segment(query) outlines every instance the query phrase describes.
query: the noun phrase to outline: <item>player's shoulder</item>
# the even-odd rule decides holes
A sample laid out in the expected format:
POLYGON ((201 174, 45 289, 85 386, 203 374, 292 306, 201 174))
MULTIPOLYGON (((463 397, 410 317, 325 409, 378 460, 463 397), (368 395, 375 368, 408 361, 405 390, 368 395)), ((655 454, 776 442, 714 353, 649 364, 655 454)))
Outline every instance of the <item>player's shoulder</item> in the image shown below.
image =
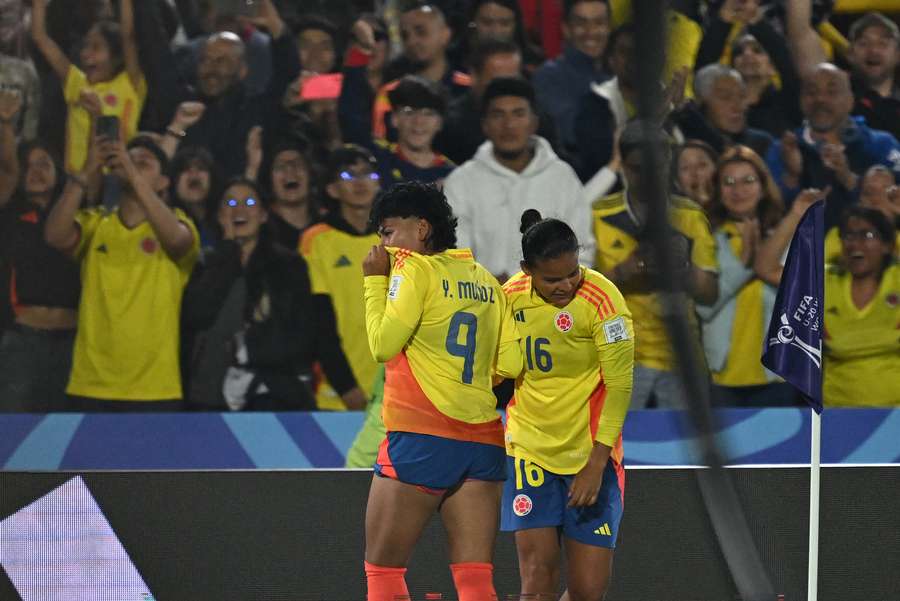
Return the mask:
POLYGON ((624 308, 623 298, 617 287, 607 278, 602 274, 594 270, 585 268, 582 284, 576 294, 576 300, 582 308, 586 308, 591 313, 603 319, 614 316, 624 308))
POLYGON ((315 245, 322 240, 324 235, 334 230, 334 227, 329 224, 322 222, 311 226, 303 232, 300 242, 300 251, 305 255, 312 251, 315 245))
POLYGON ((531 276, 523 272, 519 272, 508 279, 502 286, 503 291, 509 298, 523 294, 529 294, 531 289, 531 276))
POLYGON ((597 216, 602 217, 612 215, 626 210, 624 196, 624 192, 621 191, 616 193, 599 198, 592 203, 592 209, 597 216))

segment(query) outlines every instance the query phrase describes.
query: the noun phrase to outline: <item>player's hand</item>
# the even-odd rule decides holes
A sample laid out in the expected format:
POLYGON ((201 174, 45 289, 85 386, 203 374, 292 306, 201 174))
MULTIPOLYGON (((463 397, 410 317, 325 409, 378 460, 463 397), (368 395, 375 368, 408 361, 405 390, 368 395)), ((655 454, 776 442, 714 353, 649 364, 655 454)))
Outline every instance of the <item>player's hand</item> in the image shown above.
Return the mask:
POLYGON ((368 397, 359 387, 355 387, 341 395, 343 401, 349 410, 364 410, 368 402, 368 397))
POLYGON ((353 24, 351 28, 351 35, 354 42, 361 50, 368 54, 372 53, 376 45, 374 30, 371 24, 364 19, 357 19, 353 24))
POLYGON ((611 448, 596 442, 586 465, 576 474, 569 491, 568 507, 586 507, 595 504, 602 484, 603 474, 608 461, 611 448))
POLYGON ((851 190, 855 189, 859 178, 850 168, 843 144, 829 144, 823 144, 820 154, 824 165, 835 173, 835 177, 839 180, 846 189, 851 190))
POLYGON ((736 222, 736 227, 741 237, 742 241, 741 261, 746 266, 752 265, 760 239, 760 229, 759 220, 755 217, 753 217, 736 222))
POLYGON ((831 191, 831 187, 829 186, 822 190, 814 188, 806 189, 798 194, 791 206, 790 211, 793 215, 799 219, 803 216, 809 207, 819 200, 825 200, 828 195, 831 191))
POLYGON ((390 258, 384 246, 382 245, 373 246, 363 262, 363 270, 364 276, 372 276, 376 275, 385 276, 389 275, 390 271, 390 258))
POLYGON ((203 103, 194 101, 186 101, 179 104, 177 108, 174 116, 170 125, 174 129, 178 131, 184 132, 190 127, 197 123, 204 113, 206 108, 203 103))
POLYGON ((78 104, 83 108, 94 118, 101 116, 102 112, 102 102, 97 94, 88 90, 84 90, 79 94, 78 104))

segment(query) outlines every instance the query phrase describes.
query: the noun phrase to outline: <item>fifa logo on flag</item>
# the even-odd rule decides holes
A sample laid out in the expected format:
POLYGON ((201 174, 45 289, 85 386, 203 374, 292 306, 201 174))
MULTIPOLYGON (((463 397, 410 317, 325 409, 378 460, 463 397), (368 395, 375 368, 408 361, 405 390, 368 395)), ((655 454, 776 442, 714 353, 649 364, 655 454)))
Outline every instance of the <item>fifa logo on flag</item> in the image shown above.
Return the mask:
POLYGON ((794 346, 804 352, 816 366, 817 368, 821 368, 821 348, 816 348, 808 344, 795 335, 794 329, 790 325, 789 319, 784 312, 780 317, 782 325, 779 328, 775 337, 769 339, 769 347, 778 344, 786 344, 794 346))

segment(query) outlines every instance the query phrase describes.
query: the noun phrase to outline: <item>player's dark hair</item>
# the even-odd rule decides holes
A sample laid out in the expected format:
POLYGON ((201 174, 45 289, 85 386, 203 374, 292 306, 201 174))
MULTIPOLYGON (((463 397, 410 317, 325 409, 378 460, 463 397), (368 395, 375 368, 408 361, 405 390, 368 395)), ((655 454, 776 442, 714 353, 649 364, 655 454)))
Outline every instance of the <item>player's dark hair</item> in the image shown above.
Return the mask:
POLYGON ((491 37, 477 41, 474 45, 467 61, 468 66, 471 73, 478 74, 482 72, 488 60, 495 55, 506 54, 517 54, 521 56, 522 51, 515 41, 495 38, 491 37))
POLYGON ((457 220, 442 190, 433 184, 428 184, 415 181, 396 183, 386 192, 377 198, 370 212, 370 228, 378 229, 385 219, 394 217, 405 218, 414 217, 424 219, 431 225, 431 233, 425 244, 430 251, 441 252, 449 248, 455 248, 457 220))
POLYGON ((527 209, 521 216, 520 232, 523 234, 521 243, 524 263, 530 267, 535 267, 538 263, 549 259, 553 259, 569 253, 577 253, 579 248, 577 237, 569 225, 562 221, 553 218, 543 219, 540 213, 534 209, 527 209))
POLYGON ((290 21, 290 28, 292 33, 296 37, 306 30, 315 30, 322 31, 331 37, 333 42, 337 41, 338 29, 333 22, 323 15, 312 13, 307 13, 302 16, 295 18, 290 21))
POLYGON ((499 77, 492 80, 488 85, 481 100, 481 117, 485 117, 492 102, 495 98, 510 96, 523 98, 528 101, 533 113, 537 113, 537 109, 534 89, 531 83, 520 77, 499 77))
POLYGON ((611 10, 608 0, 564 0, 563 5, 563 18, 566 22, 569 18, 571 13, 575 6, 583 2, 593 1, 602 3, 606 5, 608 10, 611 10))

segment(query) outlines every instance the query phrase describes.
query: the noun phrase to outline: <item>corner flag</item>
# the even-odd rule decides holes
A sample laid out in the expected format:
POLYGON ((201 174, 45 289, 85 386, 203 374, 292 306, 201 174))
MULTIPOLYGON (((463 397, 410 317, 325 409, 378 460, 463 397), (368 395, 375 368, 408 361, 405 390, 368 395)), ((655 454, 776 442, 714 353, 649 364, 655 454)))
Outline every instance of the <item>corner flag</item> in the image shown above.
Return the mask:
POLYGON ((824 202, 818 201, 809 208, 803 216, 792 239, 777 294, 761 362, 800 391, 804 399, 818 413, 822 413, 822 340, 824 297, 824 202))

